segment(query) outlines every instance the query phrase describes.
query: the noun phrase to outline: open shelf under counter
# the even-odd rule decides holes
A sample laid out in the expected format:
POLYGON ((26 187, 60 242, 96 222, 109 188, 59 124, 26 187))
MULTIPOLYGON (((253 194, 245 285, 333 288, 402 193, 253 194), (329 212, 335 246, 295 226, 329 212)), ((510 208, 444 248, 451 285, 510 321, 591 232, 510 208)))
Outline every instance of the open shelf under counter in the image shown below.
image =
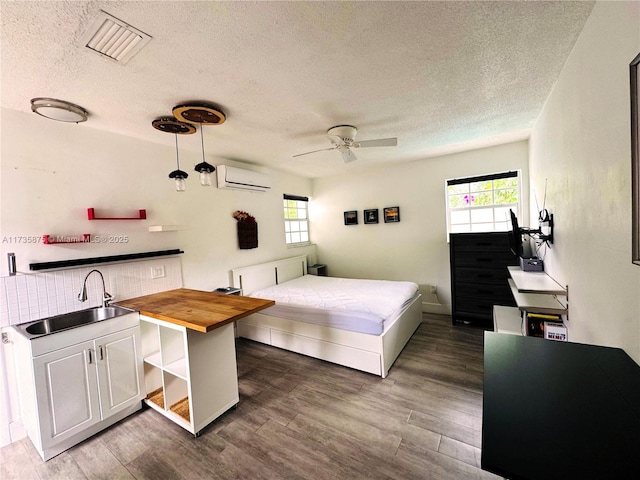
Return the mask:
POLYGON ((164 370, 176 376, 186 380, 187 378, 187 369, 186 360, 184 357, 163 366, 164 370))
POLYGON ((162 368, 162 364, 161 355, 159 351, 156 352, 151 354, 144 357, 144 362, 159 368, 162 368))

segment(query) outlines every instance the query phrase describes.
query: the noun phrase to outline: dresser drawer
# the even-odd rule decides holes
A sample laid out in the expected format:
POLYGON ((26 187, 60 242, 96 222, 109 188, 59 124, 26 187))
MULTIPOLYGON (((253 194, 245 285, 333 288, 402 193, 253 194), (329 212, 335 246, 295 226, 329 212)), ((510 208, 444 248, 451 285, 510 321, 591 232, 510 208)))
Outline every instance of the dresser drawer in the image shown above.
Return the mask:
POLYGON ((507 232, 491 233, 473 233, 451 234, 450 240, 456 251, 456 252, 471 251, 478 251, 483 252, 494 251, 509 251, 509 241, 507 232))
POLYGON ((503 301, 502 305, 511 305, 514 301, 511 290, 508 285, 496 284, 490 284, 456 283, 456 293, 461 297, 468 297, 488 299, 496 304, 503 301))
POLYGON ((453 273, 456 284, 460 282, 468 283, 489 284, 494 283, 502 284, 506 286, 509 275, 506 267, 490 268, 456 267, 453 273))
POLYGON ((519 260, 509 251, 485 251, 481 252, 467 251, 457 251, 453 263, 454 268, 463 266, 485 268, 504 268, 506 271, 506 266, 511 265, 517 265, 519 260))

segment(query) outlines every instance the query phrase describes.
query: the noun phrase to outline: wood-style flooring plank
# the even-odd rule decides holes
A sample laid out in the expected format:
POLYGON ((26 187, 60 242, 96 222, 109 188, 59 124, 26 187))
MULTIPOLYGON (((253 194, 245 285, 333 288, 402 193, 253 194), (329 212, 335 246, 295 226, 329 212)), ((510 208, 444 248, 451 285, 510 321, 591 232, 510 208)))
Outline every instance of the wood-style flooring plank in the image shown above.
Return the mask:
POLYGON ((494 480, 499 478, 480 469, 483 357, 483 331, 465 327, 453 327, 449 317, 424 315, 424 320, 385 378, 368 374, 244 339, 237 339, 237 356, 240 403, 207 426, 197 438, 152 409, 146 408, 46 463, 42 462, 28 439, 0 449, 0 472, 2 480, 113 478, 167 480, 215 479, 299 480, 303 479, 448 480, 494 480))

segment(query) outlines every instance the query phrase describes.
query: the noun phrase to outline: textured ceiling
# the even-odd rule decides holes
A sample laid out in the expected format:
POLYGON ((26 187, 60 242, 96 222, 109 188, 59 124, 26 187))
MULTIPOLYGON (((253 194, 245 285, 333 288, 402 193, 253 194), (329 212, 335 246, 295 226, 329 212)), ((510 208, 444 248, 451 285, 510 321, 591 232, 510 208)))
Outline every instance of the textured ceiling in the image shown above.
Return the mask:
MULTIPOLYGON (((81 105, 91 113, 88 122, 72 128, 95 128, 174 146, 174 138, 151 128, 153 118, 171 113, 172 106, 190 100, 206 100, 219 104, 228 116, 224 124, 203 129, 208 160, 216 165, 228 159, 285 170, 311 178, 384 163, 417 159, 526 137, 593 7, 593 2, 576 1, 358 2, 74 1, 1 2, 1 107, 29 112, 31 97, 56 97, 81 105), (101 9, 154 37, 149 44, 125 66, 117 64, 84 49, 78 41, 101 9), (358 140, 397 136, 399 146, 356 150, 359 161, 345 165, 336 150, 295 158, 291 155, 331 146, 324 134, 329 127, 344 123, 358 126, 358 140)), ((199 134, 182 139, 179 147, 200 152, 199 134)))

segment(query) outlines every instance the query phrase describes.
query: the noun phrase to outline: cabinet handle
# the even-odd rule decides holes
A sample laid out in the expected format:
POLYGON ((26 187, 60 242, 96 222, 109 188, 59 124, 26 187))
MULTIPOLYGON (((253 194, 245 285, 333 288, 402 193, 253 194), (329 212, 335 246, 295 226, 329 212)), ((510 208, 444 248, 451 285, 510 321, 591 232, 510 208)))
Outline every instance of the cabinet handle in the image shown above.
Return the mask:
POLYGON ((88 354, 89 364, 92 364, 93 362, 92 349, 89 349, 87 350, 88 354))
POLYGON ((103 350, 103 346, 101 344, 99 347, 98 345, 99 353, 99 360, 102 361, 104 360, 103 350))

